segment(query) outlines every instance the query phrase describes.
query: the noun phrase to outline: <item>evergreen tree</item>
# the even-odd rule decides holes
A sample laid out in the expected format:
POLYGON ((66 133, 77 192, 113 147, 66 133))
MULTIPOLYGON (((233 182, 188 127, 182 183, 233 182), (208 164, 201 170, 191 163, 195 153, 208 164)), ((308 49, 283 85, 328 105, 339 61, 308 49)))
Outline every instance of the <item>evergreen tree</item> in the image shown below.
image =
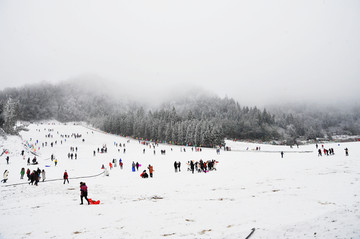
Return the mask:
POLYGON ((18 114, 18 102, 9 97, 4 106, 3 110, 3 114, 4 122, 3 127, 4 131, 10 134, 14 134, 15 132, 14 128, 17 120, 18 114))

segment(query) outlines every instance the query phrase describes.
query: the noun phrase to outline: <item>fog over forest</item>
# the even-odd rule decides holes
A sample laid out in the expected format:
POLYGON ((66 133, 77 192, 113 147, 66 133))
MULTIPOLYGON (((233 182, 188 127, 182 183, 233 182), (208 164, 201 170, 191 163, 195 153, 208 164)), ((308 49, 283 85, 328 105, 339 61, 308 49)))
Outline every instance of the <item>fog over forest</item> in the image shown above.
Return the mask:
POLYGON ((276 144, 298 144, 304 142, 313 142, 319 140, 331 140, 339 135, 346 135, 353 136, 360 135, 360 107, 356 106, 341 108, 317 105, 293 105, 261 108, 244 105, 229 97, 222 97, 197 89, 191 90, 187 93, 175 95, 160 103, 152 103, 151 99, 147 100, 147 104, 132 100, 115 90, 119 94, 110 94, 103 85, 89 84, 85 87, 78 81, 69 81, 56 84, 50 84, 42 83, 15 88, 8 88, 0 92, 0 126, 7 133, 16 134, 18 129, 14 129, 16 120, 34 121, 51 119, 55 119, 62 122, 77 121, 84 121, 100 129, 110 133, 142 139, 169 143, 179 145, 193 145, 207 147, 215 147, 224 144, 224 139, 258 140, 270 142, 276 144), (97 86, 103 89, 97 91, 97 86))
POLYGON ((340 134, 353 135, 360 134, 360 95, 360 67, 360 28, 359 1, 264 1, 218 1, 206 0, 192 1, 136 0, 131 2, 110 0, 106 1, 85 0, 73 1, 15 1, 5 0, 0 2, 0 105, 0 126, 8 133, 17 133, 12 127, 17 120, 29 120, 56 119, 60 121, 85 121, 105 131, 135 137, 184 144, 200 145, 212 147, 223 143, 224 138, 267 141, 292 144, 302 141, 333 137, 340 134))

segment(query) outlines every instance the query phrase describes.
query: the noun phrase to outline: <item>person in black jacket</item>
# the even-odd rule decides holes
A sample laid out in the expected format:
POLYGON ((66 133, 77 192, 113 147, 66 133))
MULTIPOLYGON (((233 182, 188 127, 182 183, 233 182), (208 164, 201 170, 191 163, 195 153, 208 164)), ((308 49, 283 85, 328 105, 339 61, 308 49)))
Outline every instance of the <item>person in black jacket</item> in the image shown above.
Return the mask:
POLYGON ((175 172, 177 172, 177 169, 178 165, 176 161, 174 163, 175 172))

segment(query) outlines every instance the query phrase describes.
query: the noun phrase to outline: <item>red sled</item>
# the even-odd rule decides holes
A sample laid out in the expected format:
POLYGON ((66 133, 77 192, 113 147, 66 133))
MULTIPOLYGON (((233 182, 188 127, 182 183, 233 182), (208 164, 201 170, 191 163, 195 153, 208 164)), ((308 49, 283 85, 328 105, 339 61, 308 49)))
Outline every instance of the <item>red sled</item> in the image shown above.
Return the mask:
POLYGON ((90 198, 88 199, 91 205, 94 204, 100 204, 100 200, 94 201, 90 198))

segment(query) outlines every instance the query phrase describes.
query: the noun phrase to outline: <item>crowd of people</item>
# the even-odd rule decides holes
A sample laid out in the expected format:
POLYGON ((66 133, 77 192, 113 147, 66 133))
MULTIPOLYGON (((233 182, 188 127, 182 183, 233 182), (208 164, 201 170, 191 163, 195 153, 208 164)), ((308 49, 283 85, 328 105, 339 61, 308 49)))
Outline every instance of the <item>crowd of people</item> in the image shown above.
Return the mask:
MULTIPOLYGON (((44 182, 46 178, 46 174, 44 169, 42 170, 39 169, 41 168, 37 168, 37 170, 33 170, 30 174, 30 169, 27 169, 26 173, 27 175, 28 181, 30 181, 29 184, 33 185, 38 186, 38 182, 42 179, 43 183, 44 182)), ((25 170, 23 167, 20 172, 21 178, 22 180, 25 170)))
POLYGON ((204 161, 202 159, 199 161, 195 161, 195 162, 192 160, 188 162, 188 171, 191 171, 192 173, 196 172, 200 173, 202 172, 207 173, 207 172, 215 170, 216 172, 216 168, 215 166, 219 162, 213 159, 212 160, 204 161))
MULTIPOLYGON (((197 161, 193 160, 187 161, 187 170, 194 174, 195 172, 200 173, 207 173, 211 171, 215 171, 218 161, 214 160, 216 159, 206 160, 201 159, 197 161)), ((28 167, 26 171, 24 167, 20 169, 20 179, 23 180, 26 173, 30 185, 34 185, 38 186, 38 182, 46 180, 46 173, 44 169, 40 170, 39 166, 36 170, 31 171, 28 167)), ((153 178, 154 174, 154 166, 150 164, 141 168, 141 164, 136 161, 132 161, 131 168, 132 172, 141 172, 140 177, 143 178, 153 178)), ((96 149, 90 148, 89 157, 93 153, 94 158, 99 154, 104 154, 104 158, 107 157, 108 149, 107 145, 103 143, 102 147, 94 148, 96 149)), ((139 143, 147 146, 152 150, 141 149, 142 154, 156 154, 156 149, 158 150, 159 144, 150 143, 142 143, 140 140, 139 143)), ((80 182, 81 204, 83 204, 83 198, 90 204, 90 203, 87 197, 88 193, 88 189, 85 182, 80 182)), ((70 146, 70 152, 65 151, 65 156, 67 152, 68 159, 78 159, 79 146, 70 146)), ((122 159, 113 158, 111 162, 109 160, 109 168, 110 170, 118 165, 120 169, 123 169, 124 163, 122 159)), ((326 149, 323 145, 321 149, 316 145, 319 156, 326 155, 334 155, 334 148, 326 149)), ((53 139, 49 144, 51 147, 55 147, 58 141, 54 139, 53 129, 49 129, 44 138, 53 139)), ((78 133, 74 133, 70 135, 65 134, 59 136, 62 138, 61 143, 66 142, 66 139, 73 138, 75 139, 82 138, 82 135, 78 133)), ((186 150, 194 152, 202 152, 202 147, 194 147, 188 148, 184 147, 180 147, 180 151, 186 153, 186 150)), ((118 143, 114 142, 115 150, 125 153, 126 151, 125 143, 118 143)), ((174 167, 175 173, 181 172, 181 161, 174 161, 174 167)), ((66 169, 62 178, 57 179, 59 180, 63 180, 63 184, 69 183, 69 175, 66 169)), ((35 155, 32 160, 28 156, 27 165, 35 165, 39 163, 37 158, 35 155)), ((5 169, 1 183, 6 183, 9 178, 9 171, 5 169)), ((55 162, 55 167, 57 164, 57 160, 53 154, 51 154, 51 160, 55 162)), ((10 157, 6 155, 6 164, 10 164, 10 157)), ((166 155, 166 149, 161 149, 160 151, 162 155, 166 155)), ((25 159, 25 151, 22 149, 21 154, 23 159, 25 159)), ((43 142, 41 147, 47 147, 48 142, 43 142)), ((220 155, 220 148, 216 149, 216 153, 220 155)), ((347 147, 345 151, 346 156, 349 156, 347 147)), ((39 141, 37 139, 35 145, 39 145, 39 141)), ((130 162, 126 168, 130 170, 130 162)), ((256 147, 256 150, 260 151, 260 147, 256 147)), ((281 152, 281 156, 282 158, 285 152, 281 152)), ((102 169, 107 170, 103 164, 102 169)), ((114 149, 110 147, 110 153, 114 149)), ((168 150, 174 151, 170 147, 168 150)), ((84 143, 86 139, 82 139, 84 143)), ((106 175, 110 175, 107 172, 106 175)), ((186 160, 183 161, 185 164, 186 160)), ((172 152, 167 153, 171 154, 172 152)))

